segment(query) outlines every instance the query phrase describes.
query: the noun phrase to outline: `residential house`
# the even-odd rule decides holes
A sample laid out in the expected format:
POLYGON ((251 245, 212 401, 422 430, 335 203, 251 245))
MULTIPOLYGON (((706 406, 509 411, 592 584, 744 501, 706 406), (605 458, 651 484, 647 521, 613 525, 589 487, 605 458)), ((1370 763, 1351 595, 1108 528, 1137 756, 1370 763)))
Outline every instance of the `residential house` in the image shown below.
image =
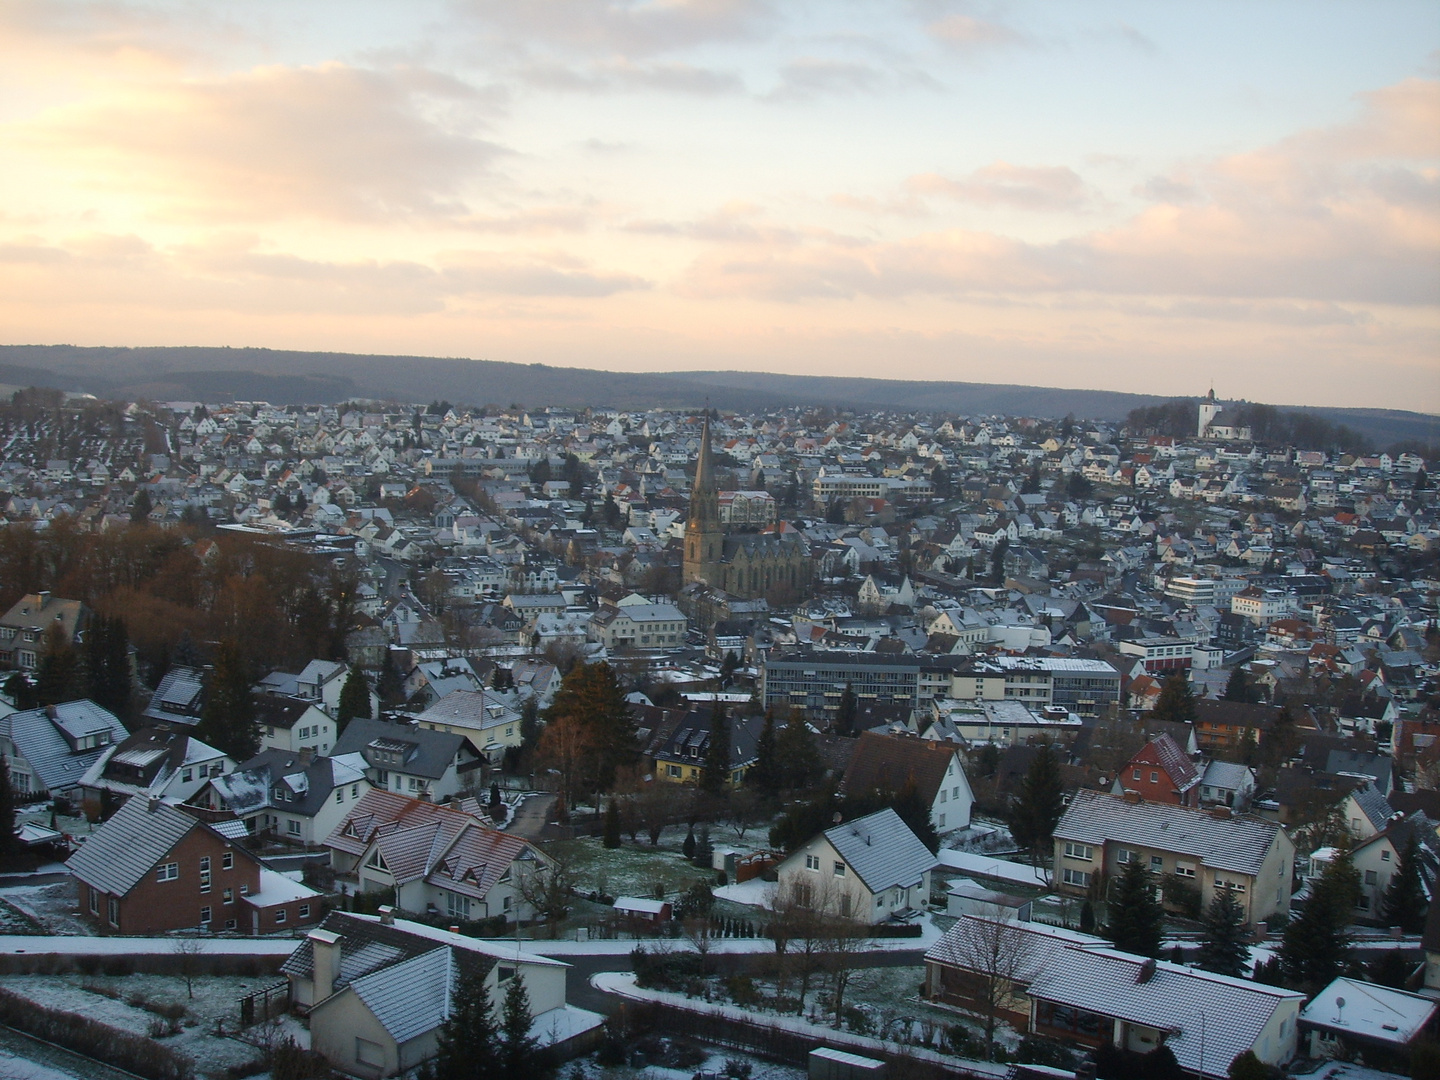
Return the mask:
POLYGON ((0 717, 0 751, 8 760, 13 788, 21 797, 56 796, 78 796, 78 785, 90 768, 111 746, 125 740, 129 734, 121 722, 112 713, 91 701, 82 699, 51 706, 12 712, 0 717))
POLYGON ((934 856, 891 808, 834 827, 816 835, 777 866, 779 896, 795 905, 871 925, 924 907, 929 899, 931 871, 937 863, 934 856))
POLYGON ((1099 874, 1113 881, 1130 861, 1140 860, 1156 877, 1170 875, 1197 888, 1202 906, 1208 906, 1217 889, 1231 889, 1250 923, 1289 909, 1294 844, 1277 823, 1254 817, 1233 815, 1226 809, 1201 810, 1158 802, 1143 802, 1138 795, 1115 796, 1082 789, 1072 799, 1054 833, 1054 856, 1059 892, 1085 896, 1099 874))
POLYGON ((502 1000, 512 979, 523 979, 533 1015, 531 1031, 541 1044, 563 1054, 565 1042, 602 1024, 604 1018, 566 1004, 566 963, 395 917, 388 907, 378 917, 334 912, 298 946, 281 968, 289 981, 291 1004, 308 1015, 310 1046, 343 1073, 372 1080, 409 1073, 437 1054, 439 1030, 450 1017, 463 978, 483 977, 491 1001, 502 1000))
POLYGON ((898 794, 912 786, 924 804, 930 807, 930 821, 940 835, 969 827, 974 798, 957 748, 952 743, 922 739, 912 735, 892 735, 866 731, 860 737, 840 785, 843 794, 859 796, 880 792, 898 794))
MULTIPOLYGON (((298 674, 276 671, 266 676, 257 687, 261 691, 305 700, 316 704, 330 716, 335 717, 338 713, 340 697, 351 670, 346 664, 337 661, 311 660, 298 674)), ((375 715, 378 707, 378 695, 371 689, 371 715, 375 715)))
POLYGON ((1133 1052, 1148 1053, 1163 1045, 1171 1049, 1183 1073, 1216 1080, 1227 1079, 1231 1062, 1247 1049, 1264 1063, 1281 1067, 1295 1056, 1303 994, 1249 980, 1218 975, 1184 965, 1154 960, 1098 946, 1072 945, 1056 952, 1030 983, 1028 990, 1031 1006, 1029 1031, 1074 1045, 1096 1047, 1107 1043, 1133 1052))
POLYGON ((188 800, 189 805, 204 809, 216 820, 231 818, 243 822, 248 833, 270 836, 307 847, 319 846, 372 785, 365 774, 365 761, 357 755, 322 757, 305 748, 296 754, 284 749, 265 749, 228 774, 211 779, 188 800))
POLYGON ((1202 780, 1201 770, 1167 732, 1152 737, 1131 759, 1116 777, 1114 793, 1136 792, 1146 801, 1193 807, 1198 805, 1202 780))
POLYGON ((23 670, 35 670, 45 648, 45 633, 54 627, 66 644, 74 644, 89 622, 91 612, 82 602, 55 597, 48 590, 24 595, 0 619, 0 666, 23 670))
POLYGON ((334 747, 333 756, 359 754, 365 762, 367 775, 375 787, 438 801, 459 794, 484 762, 465 736, 420 728, 413 724, 356 718, 350 722, 334 747))
POLYGON ((329 754, 336 741, 337 724, 333 718, 312 701, 269 693, 252 694, 262 749, 273 749, 292 754, 308 749, 319 755, 329 754))
POLYGON ((320 919, 322 895, 268 868, 238 844, 183 810, 157 799, 135 796, 96 830, 66 865, 77 882, 81 916, 101 933, 151 935, 184 929, 236 930, 257 934, 285 931, 320 919))
POLYGON ((1411 1048, 1418 1042, 1434 1038, 1439 1005, 1433 998, 1341 976, 1333 981, 1305 1006, 1300 1015, 1300 1030, 1305 1051, 1311 1058, 1348 1060, 1362 1055, 1367 1064, 1389 1063, 1396 1065, 1406 1062, 1411 1048))
POLYGON ((684 643, 689 623, 685 615, 676 605, 665 603, 657 604, 647 603, 602 608, 588 623, 588 632, 590 637, 604 645, 607 651, 634 649, 642 650, 676 648, 684 643))
POLYGON ((395 889, 396 906, 407 911, 440 913, 459 922, 499 918, 509 921, 534 918, 533 906, 525 897, 529 879, 553 871, 554 862, 525 840, 489 826, 478 817, 478 805, 467 802, 473 813, 455 806, 429 803, 374 789, 355 804, 325 840, 332 853, 332 867, 355 879, 358 892, 395 889))
MULTIPOLYGON (((1351 852, 1352 863, 1360 880, 1360 891, 1355 907, 1355 918, 1373 922, 1382 919, 1382 902, 1408 843, 1413 839, 1417 845, 1417 860, 1422 889, 1427 896, 1433 896, 1440 869, 1440 839, 1436 833, 1436 824, 1422 811, 1417 811, 1407 818, 1398 815, 1380 831, 1354 845, 1351 852)), ((1336 848, 1325 847, 1311 853, 1309 879, 1318 879, 1337 854, 1336 848)))
POLYGON ((200 721, 204 699, 204 672, 199 668, 177 665, 171 667, 162 678, 142 713, 143 720, 154 726, 173 728, 192 727, 200 721))
POLYGON ((1203 808, 1218 806, 1227 807, 1238 813, 1248 812, 1253 800, 1256 786, 1256 776, 1253 770, 1243 765, 1216 759, 1204 763, 1200 786, 1200 798, 1199 805, 1203 808))
MULTIPOLYGON (((709 750, 714 715, 711 710, 692 709, 657 733, 647 753, 653 762, 653 774, 659 780, 672 783, 697 784, 702 780, 709 750)), ((738 787, 757 759, 758 742, 763 723, 763 718, 726 716, 730 732, 730 758, 729 783, 738 787)))
POLYGON ((232 771, 235 763, 225 754, 186 733, 151 728, 142 730, 107 748, 79 781, 85 816, 92 821, 102 820, 130 798, 139 795, 174 803, 185 802, 211 779, 232 771))
POLYGON ((445 695, 410 718, 420 729, 463 735, 476 753, 484 756, 492 766, 499 766, 505 748, 520 746, 523 740, 520 713, 505 702, 503 696, 481 689, 457 689, 445 695))

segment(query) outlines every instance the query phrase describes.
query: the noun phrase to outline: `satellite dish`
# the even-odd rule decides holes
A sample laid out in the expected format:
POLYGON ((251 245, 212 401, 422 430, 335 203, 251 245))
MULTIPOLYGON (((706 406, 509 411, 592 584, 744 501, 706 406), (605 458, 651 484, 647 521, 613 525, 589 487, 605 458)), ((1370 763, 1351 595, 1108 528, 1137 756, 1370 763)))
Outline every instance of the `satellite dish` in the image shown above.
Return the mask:
POLYGON ((1337 997, 1336 1002, 1338 1008, 1344 1008, 1346 1004, 1344 997, 1337 997))

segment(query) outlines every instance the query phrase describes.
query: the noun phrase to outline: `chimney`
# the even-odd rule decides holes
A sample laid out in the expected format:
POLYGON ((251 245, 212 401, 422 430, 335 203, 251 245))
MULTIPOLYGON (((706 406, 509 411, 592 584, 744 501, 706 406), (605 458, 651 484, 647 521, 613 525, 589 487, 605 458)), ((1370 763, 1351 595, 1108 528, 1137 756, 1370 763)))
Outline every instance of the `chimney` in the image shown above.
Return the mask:
POLYGON ((1146 959, 1141 965, 1136 978, 1136 984, 1142 984, 1147 983, 1155 974, 1157 965, 1155 959, 1146 959))
POLYGON ((302 747, 299 753, 299 761, 301 768, 307 768, 312 762, 314 758, 314 747, 302 747))
POLYGON ((339 974, 341 961, 341 938, 338 934, 321 929, 316 929, 309 932, 307 936, 312 943, 313 953, 313 994, 311 1002, 312 1007, 333 994, 335 981, 339 974))
POLYGON ((1142 802, 1142 797, 1140 792, 1128 789, 1126 789, 1123 796, 1125 802, 1132 804, 1138 804, 1142 802))
POLYGON ((149 798, 147 806, 147 811, 152 814, 158 811, 163 802, 161 798, 153 796, 149 798))
POLYGON ((394 925, 394 907, 390 905, 381 905, 378 909, 382 925, 394 925))
POLYGON ((459 934, 461 928, 457 925, 451 925, 447 928, 450 933, 455 934, 459 934))
POLYGON ((1230 807, 1222 805, 1218 805, 1211 808, 1211 816, 1217 819, 1228 819, 1232 817, 1232 812, 1230 807))

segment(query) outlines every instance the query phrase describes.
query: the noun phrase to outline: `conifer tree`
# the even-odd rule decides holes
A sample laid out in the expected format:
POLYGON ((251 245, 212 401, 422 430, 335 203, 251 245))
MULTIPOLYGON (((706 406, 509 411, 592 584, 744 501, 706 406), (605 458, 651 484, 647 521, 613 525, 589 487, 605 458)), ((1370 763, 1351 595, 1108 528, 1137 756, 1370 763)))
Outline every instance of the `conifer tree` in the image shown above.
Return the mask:
POLYGON ((1353 865, 1348 849, 1341 849, 1319 879, 1312 883, 1310 894, 1300 914, 1287 925, 1284 932, 1279 956, 1285 976, 1294 985, 1318 990, 1343 971, 1348 960, 1351 940, 1348 931, 1352 912, 1360 892, 1359 876, 1353 865))
POLYGON ((1193 722, 1196 716, 1193 697, 1187 676, 1183 671, 1177 671, 1166 678, 1151 714, 1152 720, 1185 723, 1193 722))
POLYGON ((437 1056, 434 1061, 433 1075, 436 1080, 495 1080, 507 1075, 499 1066, 495 1054, 497 1034, 494 1012, 484 974, 477 966, 462 976, 452 1000, 451 1011, 441 1028, 437 1040, 437 1056))
POLYGON ((781 771, 777 757, 777 737, 773 711, 766 711, 760 734, 757 739, 755 764, 747 774, 747 783, 755 788, 763 795, 768 796, 776 792, 780 786, 781 771))
POLYGON ((251 679, 237 643, 228 639, 217 643, 212 659, 212 668, 206 680, 206 698, 200 721, 196 728, 196 737, 225 753, 238 763, 246 761, 258 752, 259 736, 253 700, 250 693, 251 679))
POLYGON ((1418 845, 1412 833, 1400 854, 1400 859, 1382 900, 1380 916, 1386 926, 1400 926, 1405 933, 1419 933, 1423 930, 1428 906, 1420 873, 1418 845))
POLYGON ((16 804, 15 793, 11 778, 8 759, 4 754, 0 754, 0 856, 8 855, 13 851, 16 845, 15 829, 16 825, 16 804))
POLYGON ((123 619, 100 616, 95 618, 86 633, 82 652, 83 668, 88 698, 123 719, 128 715, 132 688, 128 637, 123 619))
POLYGON ((1053 833, 1064 811, 1063 786, 1057 759, 1048 743, 1042 743, 1023 781, 1011 810, 1009 822, 1012 835, 1019 846, 1031 853, 1033 859, 1038 860, 1052 843, 1053 833))
POLYGON ((341 690, 336 712, 337 733, 342 733, 350 721, 357 718, 372 719, 370 690, 366 678, 358 668, 352 667, 341 690))
POLYGON ((1239 977, 1246 975, 1249 961, 1249 950, 1244 941, 1244 914, 1231 889, 1223 888, 1217 890, 1204 916, 1204 925, 1198 959, 1198 966, 1205 970, 1225 975, 1239 977))
POLYGON ((854 692, 852 683, 847 682, 843 691, 838 705, 835 726, 836 734, 850 736, 855 734, 855 727, 858 711, 858 700, 854 692))
POLYGON ((43 652, 37 665, 35 691, 38 704, 44 706, 53 705, 84 698, 86 689, 80 656, 57 624, 45 630, 43 652))
POLYGON ((603 846, 608 849, 618 849, 622 843, 620 818, 618 801, 613 797, 608 800, 605 814, 603 829, 603 846))
POLYGON ((1113 895, 1107 905, 1110 917, 1103 934, 1120 950, 1153 958, 1159 957, 1163 933, 1163 907, 1156 895, 1152 876, 1136 853, 1132 852, 1130 860, 1115 885, 1113 895))
POLYGON ((509 980, 502 1006, 499 1045, 497 1054, 501 1075, 511 1078, 534 1078, 542 1080, 552 1074, 537 1039, 530 1035, 533 1018, 528 992, 522 975, 518 972, 509 980))
POLYGON ((635 724, 613 668, 605 661, 592 664, 578 663, 564 679, 547 713, 547 721, 563 717, 574 717, 589 733, 595 749, 586 781, 598 789, 607 790, 612 786, 615 769, 633 757, 636 749, 635 724))
POLYGON ((1249 702, 1251 698, 1248 678, 1242 665, 1237 664, 1231 671, 1222 699, 1227 701, 1240 702, 1249 702))
POLYGON ((729 792, 732 761, 730 722, 723 706, 717 701, 712 712, 711 729, 699 784, 701 790, 714 797, 722 798, 729 792))
POLYGON ((781 770, 781 786, 790 789, 807 788, 819 778, 823 769, 810 730, 799 710, 792 712, 786 724, 777 737, 777 757, 781 770))

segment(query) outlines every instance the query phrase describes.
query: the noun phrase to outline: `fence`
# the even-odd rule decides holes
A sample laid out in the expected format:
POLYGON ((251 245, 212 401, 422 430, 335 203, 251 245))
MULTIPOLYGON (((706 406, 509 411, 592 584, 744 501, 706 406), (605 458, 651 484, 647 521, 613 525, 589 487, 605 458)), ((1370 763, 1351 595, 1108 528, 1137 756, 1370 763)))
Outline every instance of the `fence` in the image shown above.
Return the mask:
POLYGON ((289 1005, 289 981, 282 981, 249 993, 240 999, 240 1019, 242 1028, 247 1028, 266 1021, 286 1011, 289 1005))

